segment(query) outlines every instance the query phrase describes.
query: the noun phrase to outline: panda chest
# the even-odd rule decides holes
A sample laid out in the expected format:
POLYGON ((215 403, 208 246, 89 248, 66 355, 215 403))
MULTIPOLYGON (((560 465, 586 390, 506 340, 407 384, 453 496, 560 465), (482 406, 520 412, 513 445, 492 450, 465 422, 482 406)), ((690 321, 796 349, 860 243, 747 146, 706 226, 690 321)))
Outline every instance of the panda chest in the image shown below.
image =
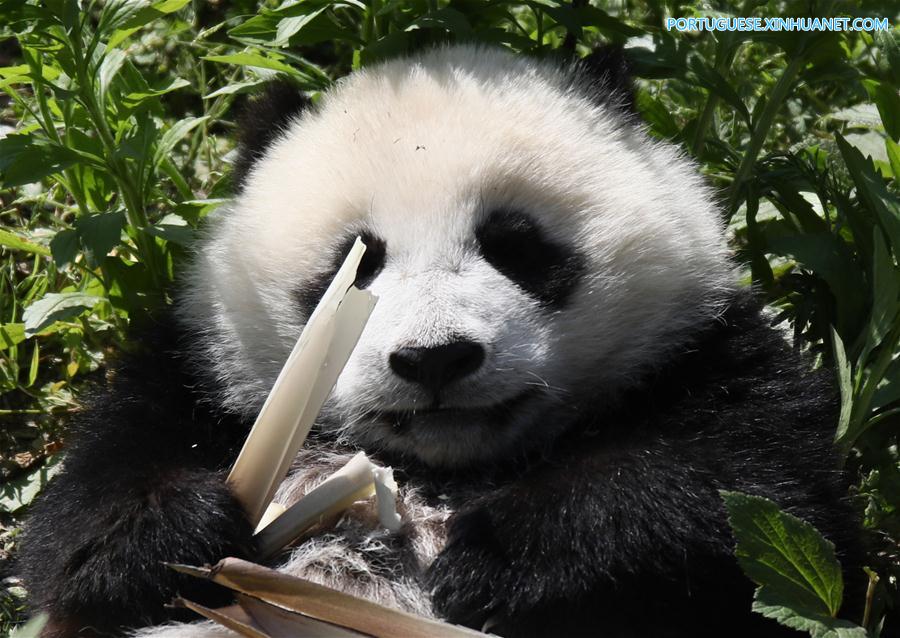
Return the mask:
MULTIPOLYGON (((345 511, 335 525, 299 542, 280 555, 279 570, 386 606, 429 617, 434 617, 429 594, 422 586, 425 571, 443 548, 446 538, 446 525, 453 508, 442 502, 430 502, 414 487, 401 485, 398 491, 397 509, 403 521, 401 529, 394 533, 380 525, 373 499, 358 502, 345 511)), ((302 451, 295 460, 290 473, 278 489, 274 500, 289 507, 347 462, 353 455, 309 449, 302 451)))

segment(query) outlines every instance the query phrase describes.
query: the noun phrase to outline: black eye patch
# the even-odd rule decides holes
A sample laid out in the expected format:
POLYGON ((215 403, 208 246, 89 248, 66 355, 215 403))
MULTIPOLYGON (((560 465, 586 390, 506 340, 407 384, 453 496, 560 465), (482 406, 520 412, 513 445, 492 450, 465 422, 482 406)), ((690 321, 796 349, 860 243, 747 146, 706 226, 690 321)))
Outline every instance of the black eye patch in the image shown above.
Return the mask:
POLYGON ((384 240, 367 231, 349 236, 335 248, 330 268, 296 290, 295 295, 304 313, 308 316, 322 297, 338 270, 349 253, 358 235, 367 246, 357 271, 357 275, 354 285, 360 289, 368 287, 383 268, 386 260, 386 244, 384 240))
POLYGON ((584 270, 584 259, 574 250, 550 240, 530 217, 517 211, 499 210, 491 213, 476 229, 475 234, 482 255, 498 271, 538 300, 544 307, 561 307, 574 289, 584 270))

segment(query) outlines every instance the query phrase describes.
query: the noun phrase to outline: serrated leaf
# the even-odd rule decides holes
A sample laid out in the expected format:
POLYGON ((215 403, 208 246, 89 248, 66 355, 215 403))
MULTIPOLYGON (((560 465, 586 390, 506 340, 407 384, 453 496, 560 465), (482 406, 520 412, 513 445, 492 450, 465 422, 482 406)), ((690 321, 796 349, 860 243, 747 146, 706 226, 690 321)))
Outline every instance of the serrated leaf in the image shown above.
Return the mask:
POLYGON ((0 245, 12 249, 45 256, 50 256, 50 250, 43 246, 36 244, 5 230, 0 230, 0 245))
POLYGON ((75 221, 79 242, 84 251, 89 263, 94 267, 121 241, 121 232, 125 225, 125 215, 121 212, 114 212, 91 215, 80 217, 75 221))
POLYGON ((841 605, 843 592, 843 578, 840 565, 836 558, 833 544, 822 536, 813 526, 783 511, 770 499, 736 492, 721 491, 736 542, 735 554, 745 574, 761 587, 756 599, 766 601, 767 605, 786 609, 784 618, 800 617, 813 621, 823 621, 835 618, 841 605))
POLYGON ((68 293, 50 293, 25 308, 23 315, 26 336, 30 337, 38 333, 55 322, 71 318, 79 315, 84 311, 103 301, 102 297, 79 292, 72 292, 68 293))
POLYGON ((758 589, 755 595, 752 610, 776 621, 785 626, 802 631, 808 632, 812 638, 867 638, 867 632, 861 627, 851 622, 834 618, 818 616, 814 617, 798 614, 790 604, 780 599, 777 593, 763 587, 758 589))

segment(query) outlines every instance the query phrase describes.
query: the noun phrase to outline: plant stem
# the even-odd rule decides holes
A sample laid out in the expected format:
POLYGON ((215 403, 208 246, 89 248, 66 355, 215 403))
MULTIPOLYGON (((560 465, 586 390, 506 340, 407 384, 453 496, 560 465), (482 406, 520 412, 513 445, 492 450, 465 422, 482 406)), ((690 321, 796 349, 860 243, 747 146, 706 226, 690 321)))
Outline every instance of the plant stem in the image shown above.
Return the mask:
POLYGON ((126 220, 135 230, 134 238, 143 262, 149 273, 154 284, 159 286, 163 278, 162 273, 157 266, 155 244, 150 241, 144 230, 149 224, 142 202, 125 162, 118 157, 115 140, 106 118, 97 101, 93 83, 87 74, 88 62, 84 57, 81 45, 81 33, 73 33, 70 42, 76 64, 80 98, 91 119, 106 154, 106 164, 118 187, 125 208, 126 220))
POLYGON ((731 219, 739 204, 741 191, 744 184, 751 172, 782 103, 791 89, 797 76, 805 63, 805 56, 801 53, 791 60, 782 73, 778 81, 772 90, 760 116, 754 127, 749 144, 742 160, 736 172, 730 189, 726 211, 727 219, 731 219))
MULTIPOLYGON (((698 119, 693 141, 691 145, 692 156, 697 157, 702 150, 705 142, 706 133, 713 118, 719 102, 719 96, 710 90, 702 112, 698 119)), ((736 47, 730 46, 722 54, 717 56, 717 60, 714 69, 722 76, 731 65, 737 50, 736 47)))

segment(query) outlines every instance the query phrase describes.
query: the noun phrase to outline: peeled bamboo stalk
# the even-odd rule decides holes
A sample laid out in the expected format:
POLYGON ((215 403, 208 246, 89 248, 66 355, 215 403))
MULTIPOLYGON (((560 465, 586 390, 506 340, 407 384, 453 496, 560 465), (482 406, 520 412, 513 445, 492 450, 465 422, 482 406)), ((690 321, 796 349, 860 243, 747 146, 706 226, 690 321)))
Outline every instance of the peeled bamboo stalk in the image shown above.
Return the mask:
POLYGON ((371 293, 353 288, 357 269, 366 246, 357 238, 356 242, 307 323, 267 398, 227 480, 254 526, 259 523, 279 484, 283 479, 358 340, 377 300, 371 293))
POLYGON ((305 531, 344 510, 355 502, 370 497, 375 491, 373 476, 373 465, 361 451, 351 459, 347 464, 289 508, 256 535, 258 551, 261 559, 267 558, 302 535, 305 531))

